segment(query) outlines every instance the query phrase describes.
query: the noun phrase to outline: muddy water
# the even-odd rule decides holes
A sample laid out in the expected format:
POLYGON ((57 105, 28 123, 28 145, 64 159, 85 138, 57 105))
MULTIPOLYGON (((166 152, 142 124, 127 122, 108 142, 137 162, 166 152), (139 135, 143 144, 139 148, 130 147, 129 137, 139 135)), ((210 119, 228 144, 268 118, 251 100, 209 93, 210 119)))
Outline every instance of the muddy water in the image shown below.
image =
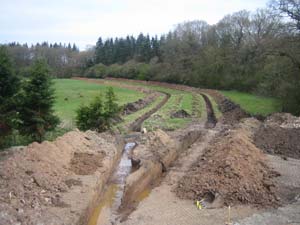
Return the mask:
POLYGON ((130 173, 132 169, 132 165, 129 156, 130 153, 136 145, 136 143, 130 142, 125 145, 123 154, 118 166, 112 177, 106 190, 99 204, 94 211, 89 221, 88 225, 108 225, 113 224, 120 219, 119 216, 119 209, 121 205, 125 186, 125 182, 126 178, 130 173))

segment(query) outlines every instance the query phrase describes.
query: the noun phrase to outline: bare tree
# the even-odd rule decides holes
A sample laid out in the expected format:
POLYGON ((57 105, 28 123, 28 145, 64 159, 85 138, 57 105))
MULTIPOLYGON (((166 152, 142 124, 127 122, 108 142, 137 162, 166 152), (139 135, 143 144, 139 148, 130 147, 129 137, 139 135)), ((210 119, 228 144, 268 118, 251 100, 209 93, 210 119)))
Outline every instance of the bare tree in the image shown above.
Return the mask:
POLYGON ((274 9, 279 10, 281 14, 288 16, 291 19, 296 23, 296 28, 299 32, 300 30, 300 0, 273 0, 271 3, 274 9))

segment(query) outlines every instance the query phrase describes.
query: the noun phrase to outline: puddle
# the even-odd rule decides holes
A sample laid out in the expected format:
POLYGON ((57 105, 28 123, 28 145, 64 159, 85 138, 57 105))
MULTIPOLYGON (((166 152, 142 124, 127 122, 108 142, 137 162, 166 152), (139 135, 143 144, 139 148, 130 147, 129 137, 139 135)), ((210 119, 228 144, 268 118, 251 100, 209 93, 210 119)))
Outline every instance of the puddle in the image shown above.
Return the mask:
MULTIPOLYGON (((136 145, 133 141, 125 145, 123 153, 121 159, 117 168, 112 177, 101 201, 94 211, 89 221, 88 225, 92 225, 113 224, 120 219, 119 216, 119 209, 121 205, 124 191, 126 178, 132 171, 132 164, 130 158, 129 160, 129 155, 132 150, 136 145)), ((149 195, 149 191, 146 190, 141 196, 138 196, 138 201, 142 200, 149 195)))

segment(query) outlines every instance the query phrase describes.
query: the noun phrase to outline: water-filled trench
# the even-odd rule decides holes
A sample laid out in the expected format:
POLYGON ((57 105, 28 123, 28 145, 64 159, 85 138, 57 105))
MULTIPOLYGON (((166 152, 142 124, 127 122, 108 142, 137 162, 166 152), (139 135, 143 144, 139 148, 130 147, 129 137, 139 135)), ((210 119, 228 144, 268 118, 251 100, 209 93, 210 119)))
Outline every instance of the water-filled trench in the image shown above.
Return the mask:
POLYGON ((121 219, 119 211, 121 205, 124 192, 126 177, 133 171, 131 159, 130 160, 129 156, 132 150, 136 147, 136 143, 130 142, 125 145, 123 153, 119 163, 116 169, 111 178, 102 198, 97 206, 94 211, 89 221, 88 225, 100 225, 113 224, 117 221, 121 219))

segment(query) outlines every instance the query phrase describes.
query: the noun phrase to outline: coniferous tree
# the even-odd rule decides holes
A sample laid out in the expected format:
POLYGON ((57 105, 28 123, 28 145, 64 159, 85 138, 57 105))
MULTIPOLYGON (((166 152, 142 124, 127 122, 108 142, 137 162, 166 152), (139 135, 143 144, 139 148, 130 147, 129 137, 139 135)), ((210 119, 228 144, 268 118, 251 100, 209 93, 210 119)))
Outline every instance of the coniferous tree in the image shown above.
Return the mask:
POLYGON ((54 115, 53 106, 55 98, 54 95, 54 90, 52 86, 53 84, 49 74, 50 72, 47 64, 44 60, 38 59, 34 64, 31 69, 29 80, 24 84, 24 89, 22 99, 22 104, 20 110, 20 118, 22 122, 19 128, 21 134, 32 137, 35 140, 41 142, 46 132, 55 129, 59 122, 59 118, 54 115))
POLYGON ((112 124, 114 119, 116 119, 121 109, 116 103, 117 99, 113 90, 113 88, 109 87, 106 92, 105 96, 105 100, 104 102, 101 94, 92 101, 90 105, 86 106, 81 106, 77 111, 76 121, 77 127, 81 130, 86 130, 91 129, 96 131, 101 132, 105 131, 110 128, 112 124))
POLYGON ((101 93, 100 95, 95 98, 91 103, 89 106, 81 106, 77 111, 76 121, 77 127, 81 130, 88 130, 90 129, 95 130, 99 132, 105 131, 108 127, 107 125, 107 121, 105 115, 104 107, 101 93))
POLYGON ((96 44, 95 53, 95 62, 98 63, 105 63, 103 62, 104 58, 104 45, 102 41, 102 38, 100 37, 97 42, 96 44))
POLYGON ((0 147, 4 136, 8 135, 12 130, 15 124, 14 122, 16 119, 16 96, 18 92, 19 88, 19 79, 15 75, 12 68, 12 64, 9 56, 5 47, 0 46, 0 147))
POLYGON ((112 87, 109 87, 106 92, 105 110, 108 115, 108 117, 112 117, 112 118, 116 116, 120 111, 120 109, 117 103, 117 98, 114 92, 112 87))

